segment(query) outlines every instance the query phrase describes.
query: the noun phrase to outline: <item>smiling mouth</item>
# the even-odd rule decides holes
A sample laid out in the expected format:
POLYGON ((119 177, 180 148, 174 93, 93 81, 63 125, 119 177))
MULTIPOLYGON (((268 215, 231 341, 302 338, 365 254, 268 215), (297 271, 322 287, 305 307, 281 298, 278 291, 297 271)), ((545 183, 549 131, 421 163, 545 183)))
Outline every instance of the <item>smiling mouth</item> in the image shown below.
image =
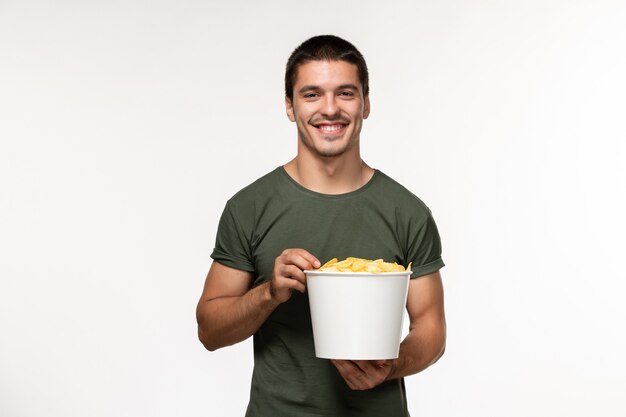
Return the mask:
POLYGON ((334 124, 322 124, 314 125, 320 132, 326 135, 334 135, 343 132, 343 131, 347 125, 342 123, 338 123, 334 124))

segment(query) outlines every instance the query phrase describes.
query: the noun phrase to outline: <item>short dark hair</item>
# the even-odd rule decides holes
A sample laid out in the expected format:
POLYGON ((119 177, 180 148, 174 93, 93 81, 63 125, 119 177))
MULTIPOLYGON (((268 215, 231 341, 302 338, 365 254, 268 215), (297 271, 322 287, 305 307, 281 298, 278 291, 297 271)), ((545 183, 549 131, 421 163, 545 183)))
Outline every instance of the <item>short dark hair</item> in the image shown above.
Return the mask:
POLYGON ((285 96, 293 100, 293 88, 299 66, 311 61, 345 61, 353 64, 357 66, 358 76, 363 88, 364 97, 369 95, 369 81, 367 65, 363 56, 351 43, 343 39, 333 35, 319 35, 311 38, 305 41, 292 52, 287 62, 285 77, 285 96))

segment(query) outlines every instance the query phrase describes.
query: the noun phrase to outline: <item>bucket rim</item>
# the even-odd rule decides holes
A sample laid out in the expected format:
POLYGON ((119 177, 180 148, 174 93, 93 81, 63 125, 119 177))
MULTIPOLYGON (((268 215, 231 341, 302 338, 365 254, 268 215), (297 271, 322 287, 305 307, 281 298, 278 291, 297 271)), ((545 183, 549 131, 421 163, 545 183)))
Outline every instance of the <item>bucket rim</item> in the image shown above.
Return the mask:
POLYGON ((304 271, 305 274, 313 276, 327 276, 331 275, 346 276, 404 276, 413 274, 411 270, 406 271, 384 272, 345 272, 327 271, 305 270, 304 271))

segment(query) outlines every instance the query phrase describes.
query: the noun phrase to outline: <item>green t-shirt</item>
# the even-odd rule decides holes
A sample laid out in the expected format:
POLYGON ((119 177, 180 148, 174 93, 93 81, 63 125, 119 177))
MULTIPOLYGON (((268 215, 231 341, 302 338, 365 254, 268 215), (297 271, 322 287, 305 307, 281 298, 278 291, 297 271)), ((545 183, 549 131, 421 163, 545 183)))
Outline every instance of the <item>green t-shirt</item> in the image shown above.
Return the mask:
MULTIPOLYGON (((444 266, 441 256, 441 245, 437 228, 429 210, 422 201, 389 177, 377 170, 367 184, 353 192, 337 195, 320 194, 302 187, 287 174, 283 167, 279 167, 239 192, 228 201, 220 221, 212 259, 224 265, 253 273, 255 285, 271 278, 275 258, 286 248, 302 248, 310 252, 323 263, 335 257, 341 260, 349 256, 395 262, 406 266, 412 261, 412 278, 435 272, 444 266)), ((246 415, 250 417, 351 416, 393 417, 408 416, 403 379, 389 381, 369 391, 351 391, 329 360, 315 358, 312 330, 307 293, 294 292, 291 298, 276 309, 254 335, 254 367, 249 405, 246 415)))

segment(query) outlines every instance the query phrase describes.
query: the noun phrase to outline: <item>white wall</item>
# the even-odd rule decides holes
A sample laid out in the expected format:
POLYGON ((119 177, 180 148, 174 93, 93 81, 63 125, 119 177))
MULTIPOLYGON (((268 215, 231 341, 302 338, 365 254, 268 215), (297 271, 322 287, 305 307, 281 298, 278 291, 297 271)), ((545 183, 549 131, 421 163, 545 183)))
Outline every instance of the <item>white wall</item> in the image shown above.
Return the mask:
POLYGON ((0 9, 0 416, 241 416, 246 407, 252 355, 250 342, 208 354, 196 340, 194 311, 209 264, 217 222, 226 199, 243 186, 295 155, 295 130, 283 114, 282 79, 286 57, 301 41, 314 34, 333 33, 347 38, 363 51, 370 66, 372 112, 362 135, 364 159, 406 185, 426 201, 435 214, 443 238, 449 338, 447 353, 436 366, 406 381, 413 416, 625 416, 626 352, 623 255, 625 231, 626 83, 626 6, 623 1, 502 1, 310 2, 90 1, 3 1, 0 9))

